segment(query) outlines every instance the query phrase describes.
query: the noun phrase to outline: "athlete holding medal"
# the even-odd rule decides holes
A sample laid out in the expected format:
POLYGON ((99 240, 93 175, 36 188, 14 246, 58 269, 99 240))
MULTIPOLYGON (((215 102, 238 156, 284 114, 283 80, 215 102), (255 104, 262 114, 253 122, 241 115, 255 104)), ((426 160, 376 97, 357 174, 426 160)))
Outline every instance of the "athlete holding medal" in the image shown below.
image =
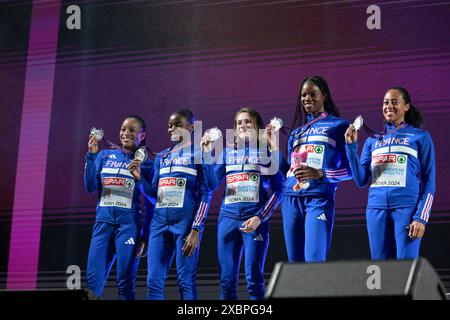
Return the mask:
POLYGON ((87 265, 87 287, 96 297, 101 298, 111 268, 117 257, 117 283, 120 299, 135 300, 135 283, 139 257, 145 256, 149 226, 153 213, 155 199, 151 197, 146 197, 145 202, 146 209, 145 224, 141 227, 141 210, 139 204, 139 198, 143 190, 143 179, 151 180, 153 175, 153 164, 146 156, 145 146, 146 128, 144 120, 139 116, 133 115, 126 118, 122 124, 120 131, 120 146, 105 139, 103 129, 92 128, 90 132, 84 177, 85 188, 89 193, 98 192, 98 199, 95 223, 93 229, 87 265), (98 143, 104 141, 113 149, 106 149, 99 151, 98 143))
MULTIPOLYGON (((294 130, 288 139, 287 158, 284 162, 283 171, 287 174, 284 186, 284 195, 281 203, 284 233, 289 262, 307 262, 326 261, 329 249, 334 221, 335 195, 338 182, 351 179, 351 173, 345 153, 345 143, 343 135, 349 123, 339 117, 339 112, 332 99, 328 85, 322 77, 312 76, 303 80, 301 85, 294 118, 294 130)), ((272 150, 278 149, 275 145, 272 150)))
MULTIPOLYGON (((259 129, 263 129, 263 121, 258 112, 249 108, 242 108, 237 113, 234 120, 234 144, 226 148, 221 155, 221 162, 214 164, 203 164, 208 185, 211 190, 216 190, 224 180, 226 186, 220 211, 217 228, 218 246, 218 259, 220 267, 220 278, 221 300, 236 300, 240 264, 243 254, 245 261, 245 271, 249 296, 250 300, 259 300, 264 298, 265 291, 264 268, 269 242, 269 222, 271 216, 279 204, 281 199, 283 182, 283 176, 277 165, 273 172, 269 170, 272 166, 270 153, 267 149, 267 145, 259 139, 259 129)), ((208 133, 202 139, 202 149, 204 153, 210 152, 214 138, 208 133)), ((283 125, 279 119, 273 122, 275 130, 283 125)))
POLYGON ((387 91, 384 97, 382 110, 385 121, 385 131, 368 138, 365 143, 359 160, 357 153, 358 128, 354 124, 349 126, 345 134, 347 156, 351 166, 356 184, 361 188, 370 183, 368 202, 366 213, 367 225, 372 259, 412 259, 419 256, 420 243, 425 231, 425 227, 429 219, 435 191, 435 155, 433 143, 430 135, 427 131, 420 129, 423 120, 419 111, 412 105, 410 96, 406 89, 399 87, 393 87, 387 91))

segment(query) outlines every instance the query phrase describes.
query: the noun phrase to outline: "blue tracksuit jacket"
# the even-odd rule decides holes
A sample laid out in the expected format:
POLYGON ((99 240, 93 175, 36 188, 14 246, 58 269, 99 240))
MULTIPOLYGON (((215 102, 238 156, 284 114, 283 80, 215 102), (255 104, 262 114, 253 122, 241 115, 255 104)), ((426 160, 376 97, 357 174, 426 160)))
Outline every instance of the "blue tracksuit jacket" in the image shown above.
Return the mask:
MULTIPOLYGON (((301 127, 292 132, 288 140, 287 155, 283 171, 287 173, 284 189, 284 196, 282 202, 283 226, 287 252, 289 261, 313 262, 326 260, 331 241, 331 237, 334 221, 334 206, 335 193, 339 182, 351 179, 351 172, 345 152, 345 145, 344 134, 349 125, 346 120, 326 114, 324 118, 317 118, 315 122, 301 127), (323 178, 308 181, 309 187, 297 190, 292 189, 298 182, 291 167, 291 157, 294 151, 307 152, 306 162, 309 167, 322 170, 323 178)), ((307 117, 308 123, 314 120, 310 113, 307 117)))
POLYGON ((182 299, 193 300, 197 298, 196 285, 196 273, 199 251, 199 246, 193 256, 183 256, 182 249, 185 239, 192 229, 200 231, 199 240, 201 238, 211 199, 211 192, 208 188, 205 179, 202 165, 194 163, 195 158, 201 159, 200 155, 196 156, 192 145, 190 147, 173 152, 174 146, 163 151, 154 160, 154 175, 151 183, 145 183, 144 189, 146 193, 157 197, 155 213, 151 223, 148 256, 147 299, 164 299, 164 284, 174 256, 176 256, 178 282, 182 299))
MULTIPOLYGON (((354 179, 358 186, 363 187, 370 183, 368 202, 368 208, 381 209, 386 209, 406 207, 416 207, 413 220, 426 224, 428 221, 436 187, 435 182, 435 155, 433 143, 431 137, 427 131, 409 125, 393 133, 385 135, 380 139, 369 137, 365 143, 359 160, 357 154, 357 142, 346 146, 347 155, 354 173, 354 179)), ((386 123, 386 132, 396 128, 391 124, 386 123)))
MULTIPOLYGON (((276 209, 281 199, 282 193, 283 177, 281 171, 278 170, 275 174, 269 175, 263 171, 270 165, 265 165, 261 164, 261 153, 257 150, 252 150, 247 147, 240 150, 236 150, 232 148, 226 148, 223 154, 223 163, 214 165, 204 165, 208 185, 211 190, 216 190, 225 178, 226 188, 223 201, 221 207, 221 215, 235 219, 246 220, 256 215, 259 216, 262 222, 267 221, 276 209), (269 198, 268 190, 270 186, 272 194, 269 198)), ((267 151, 266 156, 270 155, 267 151)))
POLYGON ((282 195, 283 175, 277 166, 274 173, 269 172, 270 163, 263 165, 268 161, 262 160, 262 156, 269 156, 268 152, 264 155, 257 150, 247 147, 238 150, 231 148, 225 148, 222 157, 222 163, 213 165, 203 164, 209 188, 216 189, 224 179, 226 186, 218 223, 218 257, 220 268, 221 299, 232 300, 237 298, 236 290, 238 281, 239 268, 243 249, 245 253, 245 267, 248 292, 251 300, 264 299, 264 264, 269 242, 269 219, 279 204, 282 195), (258 216, 262 222, 256 231, 249 233, 245 233, 240 230, 243 222, 254 216, 258 216), (272 193, 269 198, 269 187, 272 193))
MULTIPOLYGON (((98 153, 87 153, 84 177, 84 184, 87 191, 91 193, 98 191, 98 200, 96 210, 96 216, 88 259, 87 282, 88 288, 100 297, 115 257, 117 255, 117 278, 120 299, 134 299, 136 271, 139 259, 135 259, 136 246, 141 238, 146 240, 148 236, 149 225, 153 214, 155 200, 150 197, 146 199, 146 214, 144 226, 141 231, 141 211, 139 203, 139 197, 143 190, 142 182, 136 182, 127 167, 135 157, 133 153, 125 153, 120 150, 103 150, 98 153)), ((148 160, 141 164, 141 177, 152 178, 153 174, 153 163, 148 160)))
MULTIPOLYGON (((289 196, 307 196, 312 195, 329 196, 334 195, 337 188, 337 183, 351 179, 351 172, 345 152, 345 147, 344 134, 349 125, 349 121, 329 115, 309 126, 299 128, 293 131, 288 139, 286 164, 284 166, 283 171, 287 173, 285 182, 284 195, 289 196), (322 180, 311 180, 309 188, 294 191, 293 186, 298 182, 293 173, 289 168, 291 164, 291 156, 293 151, 299 148, 305 148, 308 152, 307 165, 317 169, 322 169, 324 176, 322 180)), ((313 120, 313 116, 308 113, 307 122, 313 120)))

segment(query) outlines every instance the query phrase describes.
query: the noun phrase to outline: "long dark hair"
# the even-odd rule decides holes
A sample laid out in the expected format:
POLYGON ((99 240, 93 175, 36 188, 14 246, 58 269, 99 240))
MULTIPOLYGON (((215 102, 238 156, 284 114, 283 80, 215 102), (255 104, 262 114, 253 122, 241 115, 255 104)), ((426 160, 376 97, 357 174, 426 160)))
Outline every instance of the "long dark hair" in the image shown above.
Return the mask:
POLYGON ((421 127, 424 121, 422 116, 419 110, 412 104, 410 95, 408 91, 404 88, 400 86, 393 86, 395 87, 391 87, 388 91, 392 90, 396 90, 400 92, 406 104, 409 104, 409 108, 407 112, 405 114, 405 122, 410 125, 415 126, 413 127, 419 128, 421 127))
POLYGON ((306 122, 306 113, 305 109, 301 106, 301 92, 303 85, 307 82, 311 82, 318 87, 325 98, 324 103, 324 108, 327 113, 334 116, 339 117, 340 115, 337 107, 332 99, 330 90, 327 83, 323 77, 317 76, 310 76, 305 78, 302 82, 300 86, 300 90, 298 96, 297 101, 292 128, 294 130, 298 127, 306 122))
MULTIPOLYGON (((141 127, 142 131, 145 132, 146 132, 146 125, 144 119, 138 115, 130 115, 125 118, 125 120, 128 119, 133 119, 137 121, 141 127)), ((140 141, 138 148, 143 147, 145 147, 146 143, 146 137, 140 141)))

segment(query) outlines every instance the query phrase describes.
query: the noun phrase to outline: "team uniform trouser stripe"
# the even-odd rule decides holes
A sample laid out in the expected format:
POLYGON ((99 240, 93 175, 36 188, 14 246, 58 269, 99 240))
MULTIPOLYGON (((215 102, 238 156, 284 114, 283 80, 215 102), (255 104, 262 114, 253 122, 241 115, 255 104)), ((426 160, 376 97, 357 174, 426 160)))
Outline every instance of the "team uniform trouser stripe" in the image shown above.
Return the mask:
POLYGON ((197 217, 193 225, 194 226, 199 226, 206 212, 207 204, 205 202, 201 202, 200 207, 198 212, 197 217))
POLYGON ((276 195, 272 195, 272 196, 268 203, 263 211, 262 215, 264 218, 265 219, 269 214, 272 210, 276 201, 277 197, 276 195))

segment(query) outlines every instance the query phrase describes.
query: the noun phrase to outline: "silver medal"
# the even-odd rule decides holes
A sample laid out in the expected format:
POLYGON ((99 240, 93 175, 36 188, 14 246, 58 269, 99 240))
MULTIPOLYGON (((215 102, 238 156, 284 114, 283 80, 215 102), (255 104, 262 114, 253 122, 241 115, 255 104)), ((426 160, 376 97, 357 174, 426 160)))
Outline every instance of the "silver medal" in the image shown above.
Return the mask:
POLYGON ((139 162, 143 162, 147 159, 148 155, 148 154, 145 148, 138 148, 140 149, 136 150, 134 157, 134 159, 141 161, 139 162))
POLYGON ((356 131, 360 130, 360 129, 363 125, 364 121, 362 115, 360 115, 354 120, 353 125, 356 131))
POLYGON ((283 126, 283 120, 279 118, 275 117, 271 119, 270 124, 272 126, 273 126, 275 131, 276 131, 280 130, 283 126))
POLYGON ((303 189, 307 189, 310 185, 310 183, 308 182, 306 182, 302 184, 301 188, 303 189))
POLYGON ((90 135, 93 135, 96 139, 97 141, 101 141, 103 139, 104 135, 104 131, 102 129, 98 129, 94 127, 92 127, 90 131, 90 135))
POLYGON ((221 130, 216 127, 209 129, 204 133, 208 136, 209 140, 209 141, 214 142, 218 140, 222 135, 222 134, 221 130))

